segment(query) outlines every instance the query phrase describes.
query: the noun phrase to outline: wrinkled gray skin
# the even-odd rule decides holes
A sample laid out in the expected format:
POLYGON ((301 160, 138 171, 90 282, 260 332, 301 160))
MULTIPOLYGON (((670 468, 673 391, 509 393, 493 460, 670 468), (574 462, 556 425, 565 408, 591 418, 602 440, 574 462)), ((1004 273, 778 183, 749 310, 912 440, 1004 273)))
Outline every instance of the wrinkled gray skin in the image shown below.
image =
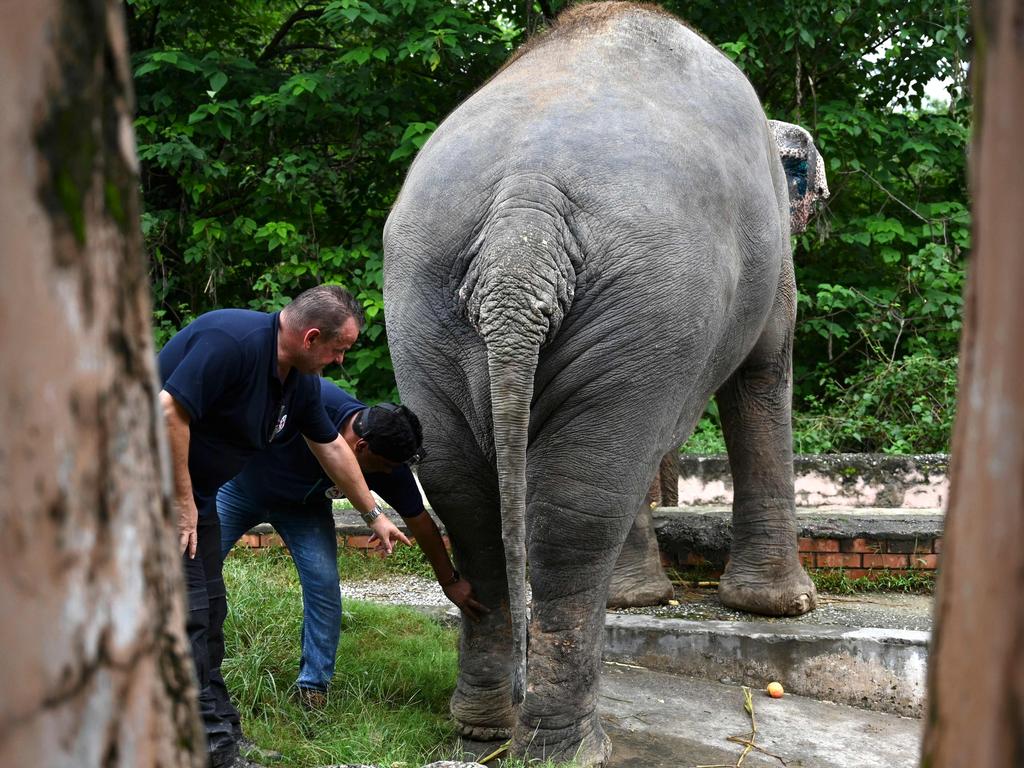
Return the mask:
MULTIPOLYGON (((663 604, 674 595, 674 590, 663 569, 647 498, 642 504, 614 566, 607 601, 609 609, 663 604)), ((769 125, 787 176, 790 210, 790 232, 796 234, 805 230, 815 203, 829 196, 823 161, 816 149, 809 133, 800 126, 769 119, 769 125)), ((734 605, 745 610, 759 611, 763 603, 734 605)), ((728 603, 733 594, 729 582, 725 582, 723 599, 728 603)), ((677 448, 673 448, 663 457, 662 462, 672 456, 678 460, 677 448)), ((672 484, 678 483, 678 465, 672 472, 672 484)), ((667 481, 664 477, 656 477, 655 483, 667 481)), ((768 603, 767 608, 774 610, 774 604, 768 603)))
POLYGON ((619 3, 577 7, 563 16, 559 27, 514 60, 439 126, 414 162, 385 229, 385 304, 389 340, 402 400, 422 417, 428 453, 418 476, 452 538, 459 566, 492 611, 481 624, 462 624, 459 673, 451 708, 463 735, 479 739, 511 735, 513 753, 600 765, 611 749, 596 714, 605 598, 613 565, 662 454, 689 433, 712 394, 719 399, 735 484, 733 550, 721 593, 726 602, 763 613, 794 614, 814 606, 814 590, 797 559, 790 434, 791 346, 796 297, 790 251, 787 182, 768 123, 749 82, 722 54, 671 17, 619 3), (527 618, 525 588, 527 556, 533 603, 527 618))

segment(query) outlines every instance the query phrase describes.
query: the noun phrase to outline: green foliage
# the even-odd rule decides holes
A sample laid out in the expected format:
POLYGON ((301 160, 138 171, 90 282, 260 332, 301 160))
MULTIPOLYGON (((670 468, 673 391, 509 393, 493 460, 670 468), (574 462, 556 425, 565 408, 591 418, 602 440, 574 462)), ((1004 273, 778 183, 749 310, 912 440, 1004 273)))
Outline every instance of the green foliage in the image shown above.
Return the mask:
POLYGON ((136 122, 146 207, 142 228, 152 263, 158 346, 199 313, 224 305, 274 311, 303 289, 323 281, 347 285, 365 306, 368 324, 356 348, 348 354, 340 383, 372 400, 396 397, 383 323, 381 230, 410 159, 444 115, 497 68, 519 35, 508 6, 417 0, 344 0, 296 5, 282 0, 216 5, 186 0, 131 0, 128 5, 139 116, 136 122))
POLYGON ((226 681, 241 714, 244 732, 263 748, 281 751, 284 767, 350 763, 419 765, 456 756, 455 733, 448 712, 448 700, 454 688, 457 656, 455 633, 410 610, 346 600, 336 672, 327 707, 321 712, 308 712, 295 701, 292 691, 300 655, 301 593, 293 565, 283 549, 257 553, 236 548, 225 562, 225 579, 231 595, 231 609, 225 627, 226 657, 223 667, 226 681))
POLYGON ((815 395, 808 395, 809 408, 796 414, 794 420, 794 447, 797 452, 820 453, 861 451, 896 453, 921 453, 947 450, 956 405, 957 357, 940 358, 928 351, 918 351, 899 359, 867 362, 841 385, 833 379, 824 379, 821 400, 815 395))
MULTIPOLYGON (((143 168, 143 230, 152 263, 158 345, 198 313, 221 305, 276 309, 302 289, 321 281, 341 282, 354 290, 367 309, 368 327, 347 359, 341 384, 370 399, 395 397, 383 323, 381 230, 411 158, 449 112, 489 77, 541 16, 539 6, 431 0, 326 0, 297 5, 279 0, 214 4, 185 0, 128 0, 139 112, 136 125, 143 168)), ((663 4, 712 40, 746 72, 772 118, 800 123, 811 131, 825 160, 832 195, 807 232, 794 238, 799 298, 794 357, 797 445, 823 450, 933 451, 947 448, 966 254, 971 245, 965 167, 970 114, 965 63, 970 42, 966 0, 880 0, 776 3, 670 0, 663 4), (931 79, 946 80, 950 100, 939 104, 923 91, 931 79), (915 371, 940 388, 915 386, 915 371), (904 386, 879 385, 877 377, 892 377, 904 386)), ((699 426, 692 445, 710 448, 720 444, 713 413, 699 426)))

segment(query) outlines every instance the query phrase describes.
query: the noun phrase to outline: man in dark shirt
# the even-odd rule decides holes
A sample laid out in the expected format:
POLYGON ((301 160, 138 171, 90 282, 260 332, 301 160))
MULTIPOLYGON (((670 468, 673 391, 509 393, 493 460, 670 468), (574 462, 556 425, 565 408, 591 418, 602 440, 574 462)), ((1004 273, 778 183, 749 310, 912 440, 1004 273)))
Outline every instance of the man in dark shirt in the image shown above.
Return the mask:
MULTIPOLYGON (((239 538, 259 523, 271 523, 286 543, 300 577, 303 607, 302 650, 297 686, 300 702, 313 709, 323 705, 334 671, 342 611, 337 564, 337 543, 331 500, 340 494, 301 439, 295 437, 255 457, 238 476, 223 486, 216 499, 221 528, 221 547, 224 557, 239 538)), ((447 597, 474 621, 487 609, 475 600, 471 587, 452 565, 438 529, 423 504, 423 499, 409 466, 420 458, 422 434, 418 418, 408 409, 388 403, 370 408, 326 379, 321 382, 323 407, 357 458, 368 485, 399 513, 428 559, 447 597)))
POLYGON ((327 364, 340 363, 358 336, 363 319, 361 306, 340 286, 321 286, 305 291, 279 313, 268 314, 243 310, 218 310, 199 317, 171 339, 159 354, 158 366, 163 388, 159 395, 167 426, 174 480, 173 496, 189 601, 186 624, 198 681, 200 712, 206 733, 210 766, 231 765, 237 753, 238 718, 219 671, 224 652, 222 629, 227 607, 221 571, 220 536, 215 495, 222 484, 236 475, 250 458, 275 442, 302 433, 312 453, 368 522, 389 554, 395 541, 409 541, 383 514, 365 483, 356 458, 324 411, 320 398, 320 373, 327 364))

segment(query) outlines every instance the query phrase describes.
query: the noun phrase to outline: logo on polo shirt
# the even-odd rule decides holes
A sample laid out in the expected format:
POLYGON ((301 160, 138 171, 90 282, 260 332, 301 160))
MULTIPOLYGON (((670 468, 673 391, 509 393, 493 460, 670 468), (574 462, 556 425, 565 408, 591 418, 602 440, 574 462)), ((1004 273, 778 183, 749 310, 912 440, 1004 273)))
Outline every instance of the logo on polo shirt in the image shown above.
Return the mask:
POLYGON ((283 404, 280 410, 278 419, 269 441, 273 441, 286 425, 288 416, 285 410, 285 406, 283 404))

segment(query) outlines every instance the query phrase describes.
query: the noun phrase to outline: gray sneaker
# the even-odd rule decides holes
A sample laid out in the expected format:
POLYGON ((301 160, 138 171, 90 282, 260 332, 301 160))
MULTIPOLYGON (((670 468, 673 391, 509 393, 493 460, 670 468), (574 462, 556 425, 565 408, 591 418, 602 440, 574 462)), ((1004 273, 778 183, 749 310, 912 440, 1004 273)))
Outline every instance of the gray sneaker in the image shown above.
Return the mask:
POLYGON ((250 765, 267 762, 278 762, 283 760, 283 755, 278 751, 261 748, 250 739, 242 734, 236 737, 240 759, 247 761, 240 765, 236 765, 235 768, 249 768, 250 765))

